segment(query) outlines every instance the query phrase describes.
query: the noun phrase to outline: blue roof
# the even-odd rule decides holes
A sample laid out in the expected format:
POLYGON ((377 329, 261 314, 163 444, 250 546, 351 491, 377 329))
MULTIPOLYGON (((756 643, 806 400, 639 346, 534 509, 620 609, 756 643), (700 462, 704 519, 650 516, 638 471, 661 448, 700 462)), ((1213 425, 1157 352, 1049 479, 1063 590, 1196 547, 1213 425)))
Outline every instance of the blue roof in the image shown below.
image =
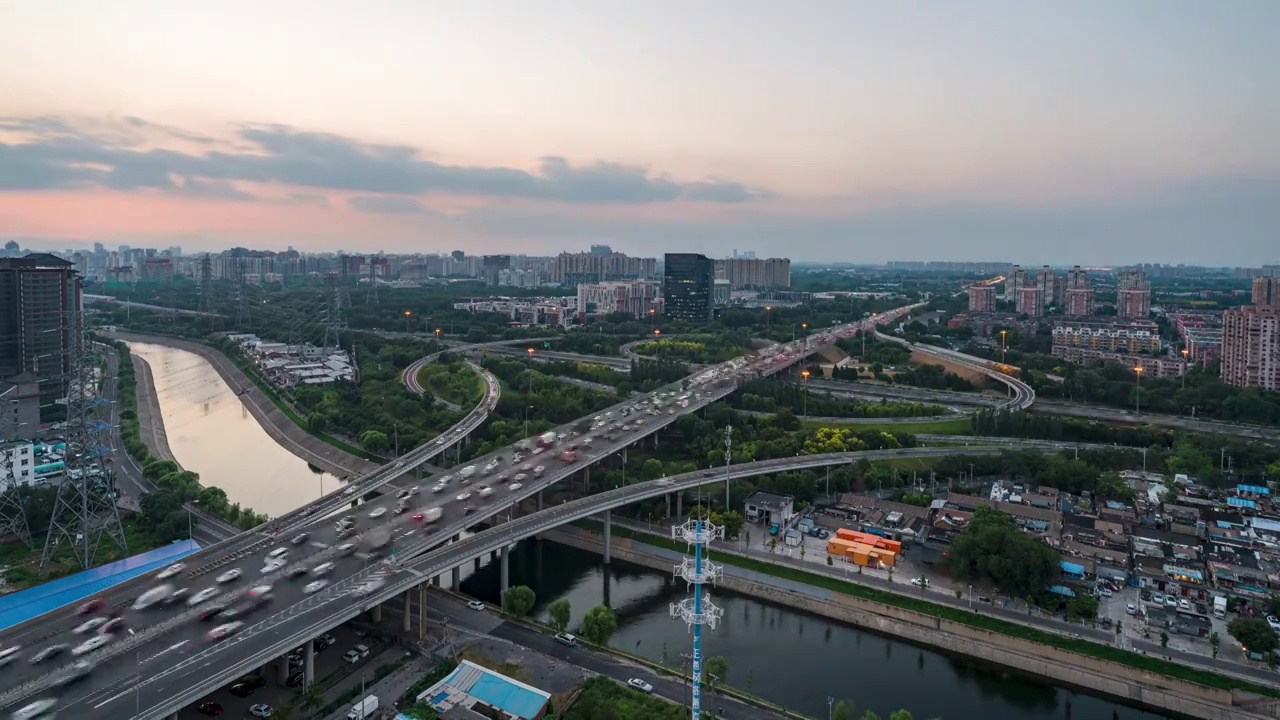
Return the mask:
POLYGON ((1067 587, 1059 585, 1048 587, 1049 592, 1073 598, 1077 595, 1073 590, 1067 587))
POLYGON ((1084 575, 1084 566, 1080 564, 1070 563, 1066 561, 1061 561, 1060 565, 1063 572, 1074 575, 1084 575))
POLYGON ((468 692, 472 696, 492 706, 503 710, 522 718, 535 718, 546 703, 546 698, 508 681, 504 678, 492 673, 486 673, 477 679, 468 692))
POLYGON ((1256 509, 1256 502, 1252 500, 1236 497, 1228 497, 1227 500, 1228 505, 1234 507, 1239 507, 1251 509, 1256 509))
POLYGON ((1237 492, 1243 492, 1262 495, 1270 495, 1270 490, 1268 487, 1243 484, 1237 484, 1237 492))
POLYGON ((200 549, 198 544, 190 540, 180 540, 156 549, 0 597, 0 631, 64 606, 75 603, 124 581, 167 565, 200 549))

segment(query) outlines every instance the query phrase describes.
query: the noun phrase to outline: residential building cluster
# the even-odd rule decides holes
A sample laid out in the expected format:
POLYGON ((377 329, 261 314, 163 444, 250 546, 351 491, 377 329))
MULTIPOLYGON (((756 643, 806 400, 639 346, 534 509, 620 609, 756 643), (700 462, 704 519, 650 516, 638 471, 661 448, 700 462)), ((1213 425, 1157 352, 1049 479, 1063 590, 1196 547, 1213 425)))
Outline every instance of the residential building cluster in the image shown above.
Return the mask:
POLYGON ((1253 304, 1224 311, 1222 323, 1221 366, 1221 379, 1228 384, 1242 387, 1255 386, 1274 391, 1280 389, 1280 277, 1258 277, 1253 280, 1252 298, 1253 304))
POLYGON ((577 317, 578 298, 570 297, 513 298, 505 297, 497 297, 454 303, 453 308, 474 313, 498 313, 508 316, 511 326, 569 327, 577 317))
POLYGON ((357 382, 358 374, 354 361, 348 353, 340 348, 315 346, 308 343, 292 344, 266 341, 253 334, 228 334, 227 338, 237 343, 246 356, 252 360, 266 379, 277 386, 289 388, 305 385, 319 385, 332 383, 340 380, 357 382))

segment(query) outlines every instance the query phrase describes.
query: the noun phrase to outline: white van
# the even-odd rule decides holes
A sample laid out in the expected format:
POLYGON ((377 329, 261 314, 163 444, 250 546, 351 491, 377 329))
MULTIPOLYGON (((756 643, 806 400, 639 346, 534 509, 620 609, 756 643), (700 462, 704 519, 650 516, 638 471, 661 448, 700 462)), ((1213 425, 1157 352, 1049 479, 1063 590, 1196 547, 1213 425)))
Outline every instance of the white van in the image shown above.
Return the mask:
POLYGON ((556 641, 568 647, 576 647, 577 643, 577 639, 574 635, 567 633, 559 633, 554 636, 556 641))

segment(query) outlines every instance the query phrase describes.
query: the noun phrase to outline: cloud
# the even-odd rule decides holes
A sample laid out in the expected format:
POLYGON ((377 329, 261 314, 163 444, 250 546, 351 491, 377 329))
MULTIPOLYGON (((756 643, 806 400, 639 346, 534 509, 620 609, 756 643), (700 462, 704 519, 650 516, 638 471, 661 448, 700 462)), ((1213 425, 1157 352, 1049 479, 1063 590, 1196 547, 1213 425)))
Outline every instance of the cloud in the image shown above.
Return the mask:
POLYGON ((197 197, 228 200, 247 201, 256 201, 260 199, 249 193, 239 189, 229 183, 218 181, 206 181, 195 179, 188 179, 179 187, 175 187, 174 194, 191 197, 197 197))
POLYGON ((561 157, 543 157, 537 173, 518 168, 446 165, 425 159, 417 148, 401 145, 372 144, 333 134, 300 131, 287 125, 242 125, 236 131, 236 144, 199 153, 140 147, 143 136, 173 138, 208 144, 213 139, 131 117, 121 122, 75 123, 56 117, 0 117, 0 129, 22 135, 24 140, 0 145, 0 157, 11 165, 1 169, 0 189, 58 189, 98 185, 116 189, 156 188, 170 190, 191 180, 275 184, 306 188, 409 196, 430 193, 537 200, 578 204, 645 204, 684 201, 726 204, 742 203, 773 196, 768 191, 718 177, 685 182, 654 174, 642 167, 608 162, 575 165, 561 157))
POLYGON ((282 201, 286 204, 311 206, 327 208, 332 206, 329 201, 324 195, 308 193, 292 193, 282 201))
POLYGON ((378 214, 432 214, 432 211, 415 198, 394 196, 359 196, 348 199, 348 204, 352 207, 363 212, 378 214))

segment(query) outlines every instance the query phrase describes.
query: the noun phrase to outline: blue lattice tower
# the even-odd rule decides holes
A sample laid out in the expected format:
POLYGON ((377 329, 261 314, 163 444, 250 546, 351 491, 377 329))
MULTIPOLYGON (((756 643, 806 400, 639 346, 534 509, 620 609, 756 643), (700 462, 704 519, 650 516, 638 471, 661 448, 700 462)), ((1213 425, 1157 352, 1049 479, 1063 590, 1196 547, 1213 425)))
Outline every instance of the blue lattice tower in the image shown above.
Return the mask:
POLYGON ((722 574, 723 567, 704 558, 704 549, 714 539, 724 539, 724 528, 703 520, 691 520, 681 525, 672 527, 672 539, 682 539, 693 548, 694 554, 692 558, 685 558, 681 564, 674 566, 674 574, 685 579, 693 593, 692 597, 670 605, 671 617, 684 620, 693 632, 693 647, 691 681, 691 716, 693 720, 701 720, 701 682, 702 674, 701 629, 704 624, 714 631, 724 611, 712 602, 709 594, 703 590, 703 584, 713 584, 722 574))

